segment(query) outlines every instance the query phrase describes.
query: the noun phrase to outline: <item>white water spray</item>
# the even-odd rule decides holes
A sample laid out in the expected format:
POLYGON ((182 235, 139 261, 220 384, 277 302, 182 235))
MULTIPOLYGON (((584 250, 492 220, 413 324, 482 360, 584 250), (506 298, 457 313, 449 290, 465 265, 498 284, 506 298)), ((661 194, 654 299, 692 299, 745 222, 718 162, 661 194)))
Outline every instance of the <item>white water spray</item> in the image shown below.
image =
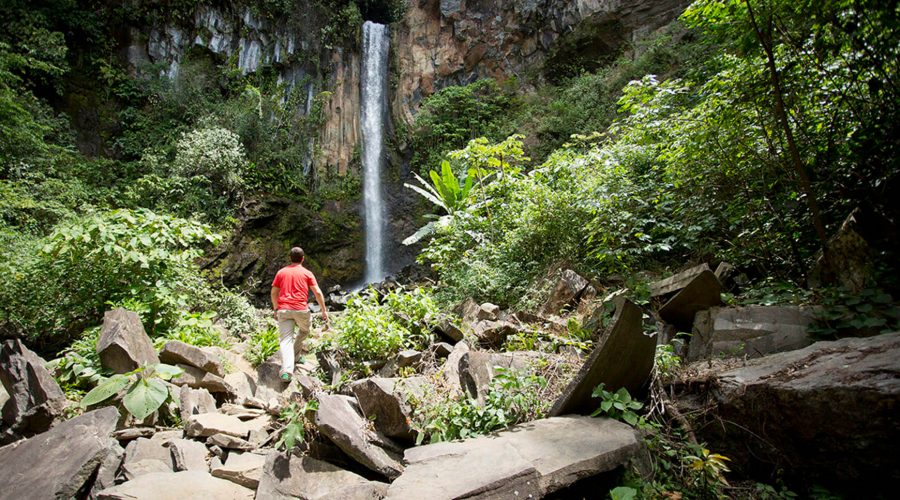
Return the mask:
POLYGON ((366 248, 366 261, 365 282, 370 283, 381 281, 386 277, 383 252, 385 225, 385 210, 382 197, 381 174, 383 159, 383 127, 386 111, 386 99, 389 41, 387 26, 368 21, 363 24, 363 66, 361 78, 361 125, 363 144, 362 152, 363 174, 363 195, 365 222, 366 248))

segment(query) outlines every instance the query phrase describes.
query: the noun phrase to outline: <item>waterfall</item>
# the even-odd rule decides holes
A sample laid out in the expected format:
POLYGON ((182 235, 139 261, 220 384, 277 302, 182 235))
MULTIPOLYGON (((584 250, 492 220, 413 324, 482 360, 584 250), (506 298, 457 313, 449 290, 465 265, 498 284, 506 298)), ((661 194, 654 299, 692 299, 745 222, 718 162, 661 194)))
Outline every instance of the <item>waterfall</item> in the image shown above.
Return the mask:
POLYGON ((383 159, 383 125, 385 121, 387 98, 386 92, 388 80, 387 76, 388 64, 389 39, 386 26, 368 21, 363 24, 363 56, 361 82, 361 128, 362 132, 363 196, 365 221, 366 261, 365 282, 371 283, 383 280, 386 274, 383 255, 385 224, 385 209, 382 195, 381 174, 383 159))

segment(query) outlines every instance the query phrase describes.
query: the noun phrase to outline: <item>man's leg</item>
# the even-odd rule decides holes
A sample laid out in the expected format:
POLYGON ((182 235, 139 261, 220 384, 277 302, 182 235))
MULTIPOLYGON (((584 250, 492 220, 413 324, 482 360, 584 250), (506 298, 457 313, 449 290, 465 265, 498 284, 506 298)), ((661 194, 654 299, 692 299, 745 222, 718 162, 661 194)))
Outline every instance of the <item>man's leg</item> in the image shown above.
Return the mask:
POLYGON ((299 358, 305 350, 304 347, 304 343, 310 330, 310 311, 299 311, 293 314, 294 320, 298 328, 297 335, 294 344, 294 351, 295 357, 299 358))
POLYGON ((294 320, 290 318, 286 311, 278 311, 277 315, 278 321, 278 326, 280 338, 279 345, 279 350, 282 358, 281 373, 293 374, 294 368, 294 328, 295 324, 294 320))

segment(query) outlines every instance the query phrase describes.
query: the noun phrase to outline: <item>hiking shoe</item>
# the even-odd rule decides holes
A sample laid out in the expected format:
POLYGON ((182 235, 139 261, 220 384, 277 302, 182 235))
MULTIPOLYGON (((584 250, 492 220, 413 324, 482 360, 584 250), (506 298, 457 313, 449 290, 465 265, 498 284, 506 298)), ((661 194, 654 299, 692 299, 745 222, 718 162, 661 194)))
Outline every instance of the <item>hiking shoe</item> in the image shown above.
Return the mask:
POLYGON ((282 373, 281 376, 280 375, 282 381, 288 383, 291 381, 291 374, 289 373, 282 373))

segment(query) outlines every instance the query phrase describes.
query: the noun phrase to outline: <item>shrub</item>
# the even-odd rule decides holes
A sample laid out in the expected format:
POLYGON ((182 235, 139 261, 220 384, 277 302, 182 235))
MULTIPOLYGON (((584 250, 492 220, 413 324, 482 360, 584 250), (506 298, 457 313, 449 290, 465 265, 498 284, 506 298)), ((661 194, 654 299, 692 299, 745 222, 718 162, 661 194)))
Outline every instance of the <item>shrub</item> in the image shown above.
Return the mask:
POLYGON ((173 165, 173 173, 187 178, 198 176, 207 177, 212 183, 211 188, 214 194, 232 197, 240 193, 244 186, 244 175, 247 161, 239 136, 224 128, 213 126, 194 130, 183 135, 178 142, 176 156, 173 165))
POLYGON ((105 401, 123 391, 122 402, 125 409, 138 420, 143 420, 158 409, 167 401, 171 400, 171 394, 164 381, 179 376, 183 371, 180 367, 160 363, 153 365, 147 365, 125 374, 116 374, 100 382, 96 387, 86 394, 81 403, 82 409, 105 401))
POLYGON ((267 328, 261 329, 250 335, 249 341, 250 345, 245 354, 246 359, 251 362, 252 366, 257 366, 267 360, 279 350, 279 333, 277 327, 271 326, 267 328))

